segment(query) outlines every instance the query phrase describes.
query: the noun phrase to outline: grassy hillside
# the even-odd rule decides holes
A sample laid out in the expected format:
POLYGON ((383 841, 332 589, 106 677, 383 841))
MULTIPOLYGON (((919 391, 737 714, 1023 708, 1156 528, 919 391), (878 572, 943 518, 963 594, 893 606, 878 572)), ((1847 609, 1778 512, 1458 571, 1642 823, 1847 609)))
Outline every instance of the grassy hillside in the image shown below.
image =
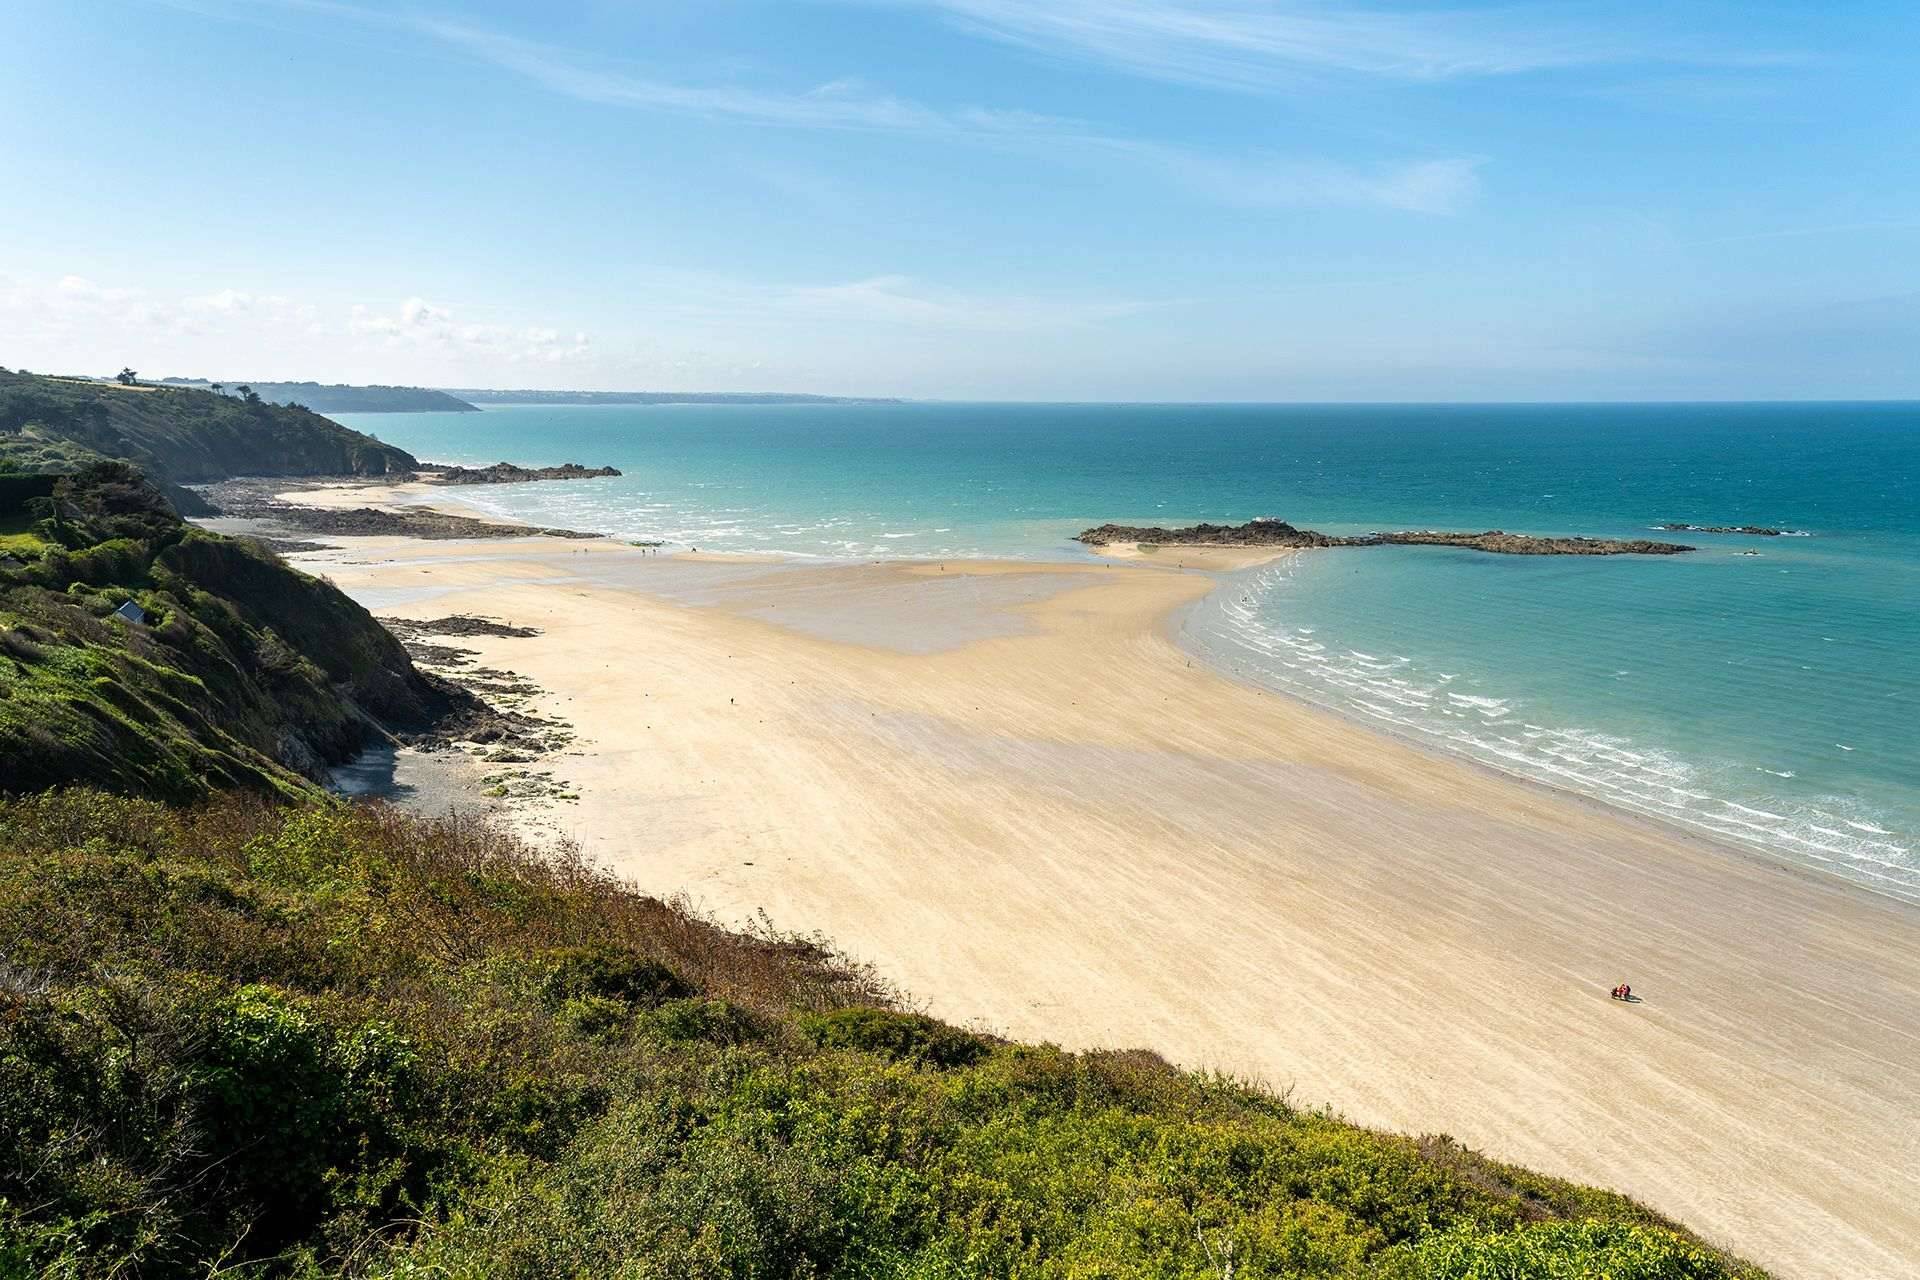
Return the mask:
POLYGON ((185 526, 156 490, 124 464, 98 462, 72 477, 0 477, 0 790, 18 792, 75 782, 181 801, 231 787, 292 796, 313 793, 308 778, 357 751, 369 733, 368 715, 403 728, 423 724, 459 696, 416 672, 398 642, 365 611, 330 585, 290 568, 261 546, 185 526), (147 611, 145 624, 130 624, 109 615, 129 599, 147 611))
POLYGON ((387 474, 411 471, 417 463, 410 455, 304 409, 249 401, 200 390, 146 385, 131 387, 0 371, 0 464, 23 470, 68 470, 100 457, 131 462, 162 485, 207 482, 239 475, 387 474))
POLYGON ((810 1277, 1333 1277, 1681 1280, 1758 1276, 1624 1198, 1493 1163, 1440 1138, 1415 1140, 1368 1131, 1225 1079, 1179 1072, 1147 1053, 1074 1053, 992 1039, 894 1009, 870 978, 805 940, 726 933, 562 857, 538 855, 486 827, 426 822, 380 808, 274 807, 231 800, 191 809, 72 791, 0 803, 0 1276, 194 1277, 810 1277))
MULTIPOLYGON (((453 411, 458 412, 477 412, 475 406, 441 391, 426 388, 383 385, 358 386, 309 382, 256 382, 247 383, 226 383, 227 388, 248 384, 260 397, 275 403, 295 402, 320 413, 453 411)), ((201 379, 168 378, 161 381, 163 386, 205 388, 213 384, 201 379)))

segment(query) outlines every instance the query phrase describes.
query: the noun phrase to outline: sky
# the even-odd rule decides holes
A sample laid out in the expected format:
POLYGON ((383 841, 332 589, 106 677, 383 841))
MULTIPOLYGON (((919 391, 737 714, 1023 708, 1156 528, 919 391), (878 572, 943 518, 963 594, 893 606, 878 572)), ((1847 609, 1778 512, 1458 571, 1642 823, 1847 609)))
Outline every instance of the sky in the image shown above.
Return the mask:
POLYGON ((288 0, 11 0, 0 20, 0 366, 62 372, 516 388, 767 390, 989 400, 1508 400, 1920 398, 1920 4, 1898 0, 1295 3, 1291 0, 586 0, 427 4, 288 0))

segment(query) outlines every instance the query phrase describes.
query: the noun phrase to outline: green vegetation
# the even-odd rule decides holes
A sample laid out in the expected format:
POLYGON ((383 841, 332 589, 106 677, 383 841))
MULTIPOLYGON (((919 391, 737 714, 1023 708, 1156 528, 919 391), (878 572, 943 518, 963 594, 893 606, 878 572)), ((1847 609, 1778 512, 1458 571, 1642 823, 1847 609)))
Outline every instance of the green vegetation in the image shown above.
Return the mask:
POLYGON ((15 792, 78 783, 184 801, 232 787, 288 796, 315 794, 310 778, 354 753, 368 736, 370 716, 402 728, 423 725, 454 696, 416 671, 398 642, 363 609, 326 583, 294 570, 257 543, 215 535, 184 524, 157 491, 124 463, 93 463, 73 476, 0 477, 0 600, 0 790, 15 792), (109 615, 129 599, 146 611, 145 623, 131 624, 109 615))
POLYGON ((105 458, 132 463, 163 486, 213 481, 239 475, 388 474, 411 471, 417 463, 410 455, 299 407, 269 405, 257 396, 236 398, 193 389, 64 379, 0 371, 0 471, 66 472, 105 458))
MULTIPOLYGON (((475 406, 444 392, 425 388, 383 385, 360 386, 306 382, 256 382, 249 385, 260 398, 277 403, 298 403, 320 413, 353 412, 410 412, 433 411, 476 412, 475 406)), ((222 385, 199 379, 167 378, 161 381, 162 386, 221 389, 222 385)))
POLYGON ((0 1276, 753 1277, 1554 1277, 1673 1280, 1758 1276, 1626 1199, 1493 1163, 1444 1140, 1379 1135, 1225 1079, 1179 1072, 1147 1053, 1075 1053, 999 1041, 894 1009, 870 977, 802 938, 729 934, 559 855, 537 854, 483 825, 421 821, 381 807, 278 807, 232 798, 185 809, 82 790, 0 802, 0 1276))

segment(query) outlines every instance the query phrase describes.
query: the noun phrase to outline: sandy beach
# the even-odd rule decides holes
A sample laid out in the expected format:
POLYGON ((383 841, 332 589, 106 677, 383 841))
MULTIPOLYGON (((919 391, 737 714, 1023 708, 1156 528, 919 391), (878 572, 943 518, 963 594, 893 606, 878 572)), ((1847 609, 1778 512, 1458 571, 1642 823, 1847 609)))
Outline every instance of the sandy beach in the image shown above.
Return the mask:
POLYGON ((1907 1275, 1920 1262, 1920 911, 1804 870, 1777 864, 1421 750, 1210 671, 1178 646, 1181 614, 1239 560, 1158 553, 1073 564, 978 562, 802 565, 649 554, 619 544, 526 538, 479 543, 337 538, 342 550, 297 557, 379 613, 428 618, 468 612, 540 629, 539 637, 463 639, 484 661, 541 685, 539 709, 576 727, 579 753, 555 759, 579 800, 511 814, 534 835, 563 833, 647 889, 741 921, 763 910, 782 928, 821 931, 945 1018, 1071 1046, 1146 1046, 1187 1065, 1237 1072, 1372 1125, 1452 1136, 1499 1157, 1627 1191, 1785 1276, 1907 1275), (1623 1006, 1606 993, 1624 977, 1645 1002, 1623 1006))

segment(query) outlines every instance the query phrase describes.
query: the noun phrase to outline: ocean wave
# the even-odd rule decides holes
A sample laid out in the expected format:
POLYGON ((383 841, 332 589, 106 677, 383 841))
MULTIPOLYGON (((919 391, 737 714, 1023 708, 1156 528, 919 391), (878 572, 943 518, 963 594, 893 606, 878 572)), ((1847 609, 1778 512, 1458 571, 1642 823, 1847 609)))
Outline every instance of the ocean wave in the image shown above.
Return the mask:
POLYGON ((1299 570, 1291 561, 1255 576, 1246 590, 1216 597, 1197 609, 1184 632, 1188 642, 1230 671, 1514 774, 1582 793, 1628 810, 1852 875, 1884 890, 1920 901, 1920 864, 1911 856, 1915 840, 1858 800, 1796 801, 1782 789, 1738 782, 1756 772, 1787 782, 1796 779, 1796 770, 1687 759, 1657 745, 1527 715, 1523 699, 1473 687, 1479 681, 1463 672, 1428 671, 1410 654, 1384 658, 1366 650, 1330 646, 1313 637, 1317 628, 1289 626, 1274 605, 1299 570))

